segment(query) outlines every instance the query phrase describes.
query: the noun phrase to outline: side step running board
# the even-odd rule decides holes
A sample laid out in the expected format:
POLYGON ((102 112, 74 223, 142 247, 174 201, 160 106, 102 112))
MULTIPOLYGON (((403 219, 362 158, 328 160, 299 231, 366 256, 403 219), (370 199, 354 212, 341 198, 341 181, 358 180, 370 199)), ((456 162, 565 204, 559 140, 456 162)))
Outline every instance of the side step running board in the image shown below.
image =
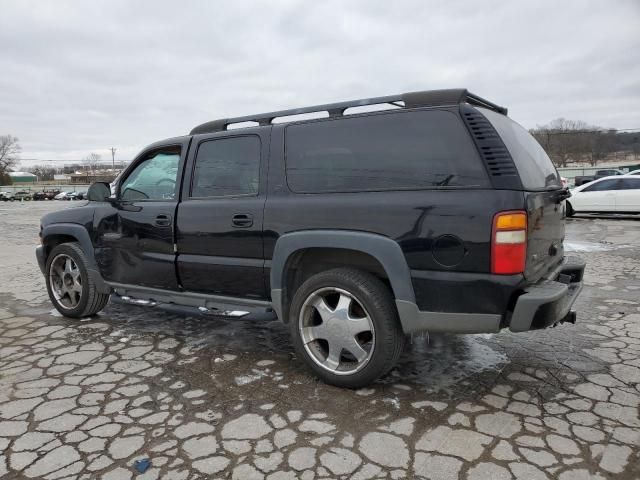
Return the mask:
MULTIPOLYGON (((138 298, 134 298, 126 295, 119 295, 116 291, 114 295, 116 298, 124 303, 140 306, 154 307, 157 306, 161 307, 164 305, 174 305, 180 307, 194 308, 191 306, 179 304, 174 302, 168 303, 159 303, 155 301, 138 298)), ((201 307, 197 307, 199 312, 210 315, 227 317, 240 318, 250 314, 252 312, 240 310, 232 310, 224 308, 217 308, 212 306, 208 307, 199 306, 201 307)))
POLYGON ((222 316, 239 318, 247 315, 251 312, 239 310, 221 310, 214 308, 198 307, 198 310, 202 312, 202 313, 222 316))
POLYGON ((113 295, 119 300, 125 303, 151 307, 158 306, 195 307, 200 313, 212 315, 239 318, 254 313, 273 313, 271 302, 259 300, 208 295, 191 292, 179 292, 136 286, 110 283, 109 285, 113 290, 113 295))

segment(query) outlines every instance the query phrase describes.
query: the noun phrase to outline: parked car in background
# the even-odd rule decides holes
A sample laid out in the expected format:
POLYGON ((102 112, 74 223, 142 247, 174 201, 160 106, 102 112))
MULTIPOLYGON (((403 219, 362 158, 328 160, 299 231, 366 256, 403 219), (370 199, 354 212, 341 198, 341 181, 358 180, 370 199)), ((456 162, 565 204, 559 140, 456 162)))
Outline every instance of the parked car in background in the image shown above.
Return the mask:
POLYGON ((14 201, 14 196, 12 192, 5 191, 1 191, 0 194, 0 200, 3 201, 14 201))
POLYGON ((275 313, 287 325, 299 357, 318 376, 330 384, 358 388, 389 372, 401 354, 406 336, 419 331, 462 333, 519 332, 541 329, 577 320, 572 307, 583 285, 584 260, 564 256, 564 201, 569 195, 549 157, 528 131, 508 117, 506 109, 461 89, 401 94, 208 122, 193 129, 188 135, 157 142, 141 151, 118 179, 113 197, 108 183, 92 184, 87 205, 44 215, 40 228, 41 245, 35 251, 54 307, 66 317, 79 318, 98 313, 112 296, 140 305, 172 304, 228 317, 275 313), (314 112, 331 113, 325 118, 275 123, 273 119, 314 112), (394 104, 398 109, 348 114, 349 108, 378 104, 394 104), (258 126, 228 130, 230 123, 253 122, 258 126))
POLYGON ((640 175, 640 169, 637 170, 631 171, 626 175, 640 175))
POLYGON ((60 190, 44 190, 39 192, 35 192, 33 195, 33 200, 39 200, 37 201, 48 200, 52 200, 54 199, 56 195, 60 193, 60 190))
POLYGON ((78 200, 86 200, 87 198, 87 191, 80 191, 79 193, 78 191, 75 199, 78 200))
POLYGON ((596 171, 595 175, 585 176, 576 176, 574 179, 574 183, 576 187, 580 186, 598 179, 610 176, 626 175, 624 174, 626 173, 618 169, 602 169, 596 171))
POLYGON ((27 200, 27 201, 32 199, 32 193, 29 191, 25 190, 21 190, 14 193, 14 199, 17 200, 27 200))
POLYGON ((65 199, 68 200, 77 200, 78 198, 78 192, 74 192, 67 192, 65 199))
POLYGON ((567 216, 571 216, 577 213, 640 213, 640 175, 617 175, 599 179, 571 190, 572 195, 566 202, 566 208, 567 216))
POLYGON ((68 192, 62 191, 53 197, 56 200, 67 200, 67 198, 68 192))

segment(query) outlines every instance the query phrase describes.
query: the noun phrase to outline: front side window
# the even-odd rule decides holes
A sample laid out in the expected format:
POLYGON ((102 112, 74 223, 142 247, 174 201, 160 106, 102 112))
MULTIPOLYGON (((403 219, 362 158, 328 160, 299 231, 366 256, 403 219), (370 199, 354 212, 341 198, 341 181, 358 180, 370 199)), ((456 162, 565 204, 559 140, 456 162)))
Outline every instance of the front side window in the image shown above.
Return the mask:
POLYGON ((596 183, 585 188, 583 191, 584 192, 600 191, 617 190, 619 181, 615 179, 608 180, 604 180, 596 183))
POLYGON ((488 188, 489 182, 485 169, 469 136, 459 119, 450 112, 439 110, 389 113, 292 125, 286 128, 286 164, 287 182, 292 191, 300 193, 343 192, 423 189, 461 187, 488 188))
POLYGON ((191 197, 212 197, 257 195, 259 184, 260 154, 260 138, 253 135, 205 141, 200 144, 196 155, 192 186, 191 197))
POLYGON ((120 187, 121 199, 130 201, 143 200, 156 200, 161 201, 172 200, 176 198, 177 178, 180 155, 180 147, 174 147, 152 152, 140 163, 134 169, 126 178, 120 187))

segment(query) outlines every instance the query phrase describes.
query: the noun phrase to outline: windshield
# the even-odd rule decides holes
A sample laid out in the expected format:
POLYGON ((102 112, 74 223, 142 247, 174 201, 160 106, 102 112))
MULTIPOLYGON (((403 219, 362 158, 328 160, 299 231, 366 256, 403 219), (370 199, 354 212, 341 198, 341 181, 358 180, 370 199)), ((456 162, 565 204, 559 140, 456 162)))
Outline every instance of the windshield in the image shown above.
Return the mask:
POLYGON ((528 190, 546 190, 562 188, 560 177, 550 158, 545 151, 530 133, 523 127, 506 116, 483 108, 478 108, 494 127, 502 139, 510 153, 516 166, 524 188, 528 190))

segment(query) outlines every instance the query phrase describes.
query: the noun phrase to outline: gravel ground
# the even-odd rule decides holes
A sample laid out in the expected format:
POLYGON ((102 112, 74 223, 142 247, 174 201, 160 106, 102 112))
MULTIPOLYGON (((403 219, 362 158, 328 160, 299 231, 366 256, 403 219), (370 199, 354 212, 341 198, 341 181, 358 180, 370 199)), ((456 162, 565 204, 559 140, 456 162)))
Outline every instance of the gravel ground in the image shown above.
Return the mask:
POLYGON ((165 310, 110 303, 100 315, 80 322, 64 318, 52 311, 34 255, 39 217, 47 211, 71 206, 62 202, 0 203, 0 478, 94 479, 187 479, 206 478, 261 479, 382 478, 467 479, 640 479, 640 223, 632 218, 581 218, 568 221, 567 248, 587 259, 586 286, 577 304, 578 323, 532 333, 461 336, 445 335, 413 336, 397 368, 384 380, 359 391, 342 390, 319 383, 296 361, 285 327, 274 321, 179 315, 165 310), (149 458, 152 465, 142 475, 135 469, 134 461, 149 458))

